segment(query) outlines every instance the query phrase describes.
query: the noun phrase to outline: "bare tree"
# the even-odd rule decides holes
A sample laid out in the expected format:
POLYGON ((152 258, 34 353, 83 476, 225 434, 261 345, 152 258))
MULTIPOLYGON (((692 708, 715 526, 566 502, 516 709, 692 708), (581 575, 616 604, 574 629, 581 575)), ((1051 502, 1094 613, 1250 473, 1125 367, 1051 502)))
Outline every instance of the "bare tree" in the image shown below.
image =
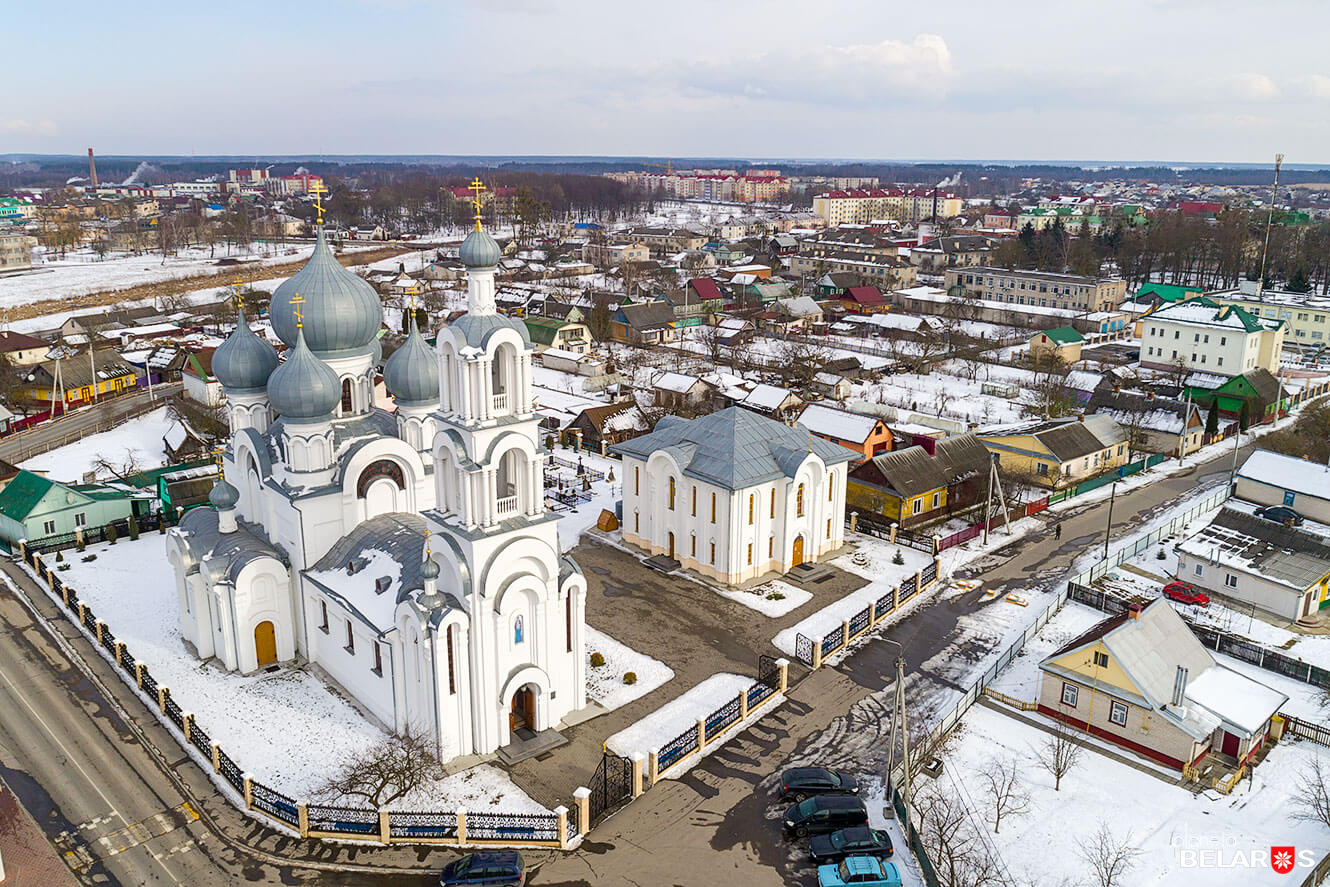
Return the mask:
POLYGON ((1298 776, 1289 814, 1290 819, 1318 824, 1330 830, 1330 771, 1324 766, 1319 758, 1313 757, 1298 776))
POLYGON ((954 793, 943 792, 934 784, 924 786, 913 795, 914 823, 942 887, 981 887, 1002 883, 1002 876, 981 834, 977 831, 962 800, 954 793))
POLYGON ((1055 781, 1055 791, 1059 791, 1061 779, 1075 766, 1083 749, 1083 741, 1078 732, 1068 725, 1059 721, 1054 726, 1052 735, 1048 738, 1039 753, 1038 759, 1041 766, 1053 776, 1055 781))
POLYGON ((435 754, 431 741, 423 732, 409 730, 405 733, 389 735, 357 756, 345 762, 340 769, 317 790, 316 795, 336 800, 360 799, 377 809, 407 795, 420 786, 444 774, 435 754))
POLYGON ((1134 866, 1136 859, 1144 852, 1134 845, 1130 829, 1121 840, 1117 839, 1106 822, 1100 821, 1098 829, 1089 838, 1076 840, 1081 855, 1090 868, 1096 887, 1116 887, 1134 866))
POLYGON ((140 463, 137 451, 131 448, 124 448, 119 455, 103 453, 97 456, 92 463, 95 474, 103 476, 110 475, 119 479, 123 480, 142 471, 143 467, 140 463))
POLYGON ((1013 755, 1005 759, 991 758, 980 771, 981 790, 987 795, 991 804, 995 835, 1000 832, 1000 824, 1004 817, 1008 818, 1020 816, 1029 812, 1032 802, 1029 794, 1020 781, 1017 761, 1013 755))

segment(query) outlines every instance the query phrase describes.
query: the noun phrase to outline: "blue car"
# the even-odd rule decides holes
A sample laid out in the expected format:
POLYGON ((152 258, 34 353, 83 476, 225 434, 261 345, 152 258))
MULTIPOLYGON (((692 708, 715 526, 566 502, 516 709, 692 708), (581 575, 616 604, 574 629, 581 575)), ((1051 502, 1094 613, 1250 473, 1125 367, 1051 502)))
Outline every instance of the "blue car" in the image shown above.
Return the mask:
POLYGON ((902 883, 898 869, 894 863, 882 861, 875 857, 867 856, 851 856, 836 864, 818 866, 818 887, 845 887, 852 884, 858 887, 901 887, 902 883))
POLYGON ((464 856, 444 868, 438 881, 441 887, 523 887, 525 875, 524 860, 516 850, 495 850, 478 852, 464 856))

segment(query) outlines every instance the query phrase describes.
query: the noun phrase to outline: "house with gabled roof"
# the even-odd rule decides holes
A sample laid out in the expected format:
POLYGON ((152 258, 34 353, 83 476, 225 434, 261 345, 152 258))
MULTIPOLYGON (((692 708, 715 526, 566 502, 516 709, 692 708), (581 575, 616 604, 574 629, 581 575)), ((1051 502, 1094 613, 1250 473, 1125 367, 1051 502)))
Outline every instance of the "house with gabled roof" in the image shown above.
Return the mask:
POLYGON ((608 447, 647 433, 651 430, 650 419, 633 401, 625 401, 583 409, 569 424, 566 430, 574 434, 584 446, 603 454, 608 447))
POLYGON ((148 514, 153 498, 151 494, 107 484, 72 484, 62 483, 30 471, 20 470, 0 491, 0 538, 12 546, 21 540, 35 541, 53 536, 101 526, 130 516, 148 514))
POLYGON ((782 422, 790 423, 803 407, 804 401, 798 394, 788 389, 763 383, 753 387, 739 405, 745 408, 782 422))
POLYGON ((807 406, 800 412, 796 427, 802 427, 819 437, 847 448, 855 453, 858 458, 867 459, 890 450, 893 442, 892 432, 882 418, 830 407, 815 403, 807 406))
POLYGON ((675 316, 672 306, 665 300, 622 304, 616 311, 611 322, 611 335, 614 340, 632 344, 666 344, 676 341, 675 316))
POLYGON ((1060 489, 1117 468, 1126 462, 1126 436, 1111 417, 1095 415, 1066 419, 1044 420, 980 429, 977 434, 986 447, 998 457, 999 464, 1009 471, 1025 476, 1037 484, 1060 489))
POLYGON ((1164 597, 1147 606, 1133 603, 1127 612, 1105 619, 1058 649, 1039 664, 1041 678, 1037 711, 1166 766, 1204 773, 1209 758, 1226 769, 1247 765, 1267 742, 1271 721, 1289 698, 1284 694, 1217 662, 1164 597))
POLYGON ((1062 362, 1070 364, 1080 360, 1084 338, 1081 333, 1072 327, 1062 327, 1042 331, 1033 335, 1028 341, 1029 356, 1033 359, 1055 357, 1062 362))
POLYGON ((1241 307, 1219 304, 1204 296, 1183 301, 1163 304, 1142 318, 1140 364, 1144 368, 1166 370, 1181 368, 1188 371, 1232 376, 1260 368, 1273 372, 1278 370, 1281 351, 1285 336, 1285 325, 1282 320, 1261 318, 1241 307))
POLYGON ((550 349, 584 355, 590 351, 591 339, 589 328, 585 324, 541 316, 527 316, 522 318, 537 354, 550 349))

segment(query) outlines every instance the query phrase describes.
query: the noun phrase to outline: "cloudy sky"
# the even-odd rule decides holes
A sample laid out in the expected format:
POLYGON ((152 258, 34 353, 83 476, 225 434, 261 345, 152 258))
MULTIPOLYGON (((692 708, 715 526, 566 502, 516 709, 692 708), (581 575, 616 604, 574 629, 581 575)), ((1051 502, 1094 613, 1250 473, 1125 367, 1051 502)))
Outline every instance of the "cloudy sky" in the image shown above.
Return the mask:
POLYGON ((441 0, 239 0, 208 4, 63 0, 58 4, 12 4, 6 12, 7 70, 20 72, 0 102, 0 152, 135 154, 564 154, 820 158, 1141 160, 1265 162, 1282 150, 1291 164, 1330 161, 1330 5, 1324 2, 1195 0, 1007 0, 910 0, 767 0, 760 2, 493 0, 472 3, 441 0))

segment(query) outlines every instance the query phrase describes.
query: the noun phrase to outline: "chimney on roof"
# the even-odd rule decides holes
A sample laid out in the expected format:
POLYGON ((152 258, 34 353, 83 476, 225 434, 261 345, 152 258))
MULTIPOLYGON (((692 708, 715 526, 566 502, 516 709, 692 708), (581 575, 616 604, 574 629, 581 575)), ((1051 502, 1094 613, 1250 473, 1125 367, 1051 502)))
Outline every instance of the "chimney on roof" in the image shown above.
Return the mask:
POLYGON ((1139 603, 1134 602, 1128 605, 1127 614, 1129 619, 1138 620, 1140 615, 1143 610, 1143 606, 1139 603))
POLYGON ((1171 704, 1176 707, 1181 707, 1183 704, 1188 678, 1189 670, 1179 665, 1176 667, 1175 678, 1175 682, 1171 699, 1171 704))

